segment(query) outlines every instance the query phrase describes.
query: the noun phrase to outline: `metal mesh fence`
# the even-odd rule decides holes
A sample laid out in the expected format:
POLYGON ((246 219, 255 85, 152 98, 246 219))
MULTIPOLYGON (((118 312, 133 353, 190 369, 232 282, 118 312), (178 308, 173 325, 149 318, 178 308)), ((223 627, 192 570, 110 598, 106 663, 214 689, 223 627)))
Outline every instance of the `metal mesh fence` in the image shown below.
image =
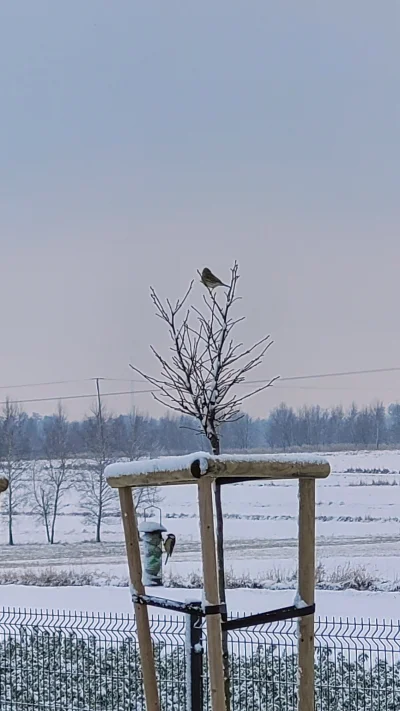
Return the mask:
MULTIPOLYGON (((0 711, 115 711, 145 711, 134 617, 115 615, 5 609, 0 611, 0 711)), ((400 711, 400 622, 321 620, 316 621, 316 711, 400 711)), ((250 630, 238 630, 230 633, 232 711, 295 711, 297 669, 296 646, 296 621, 289 620, 250 630)), ((185 619, 165 616, 152 619, 151 623, 161 701, 163 711, 188 711, 186 697, 185 619)), ((206 663, 204 658, 204 711, 209 709, 206 663)))

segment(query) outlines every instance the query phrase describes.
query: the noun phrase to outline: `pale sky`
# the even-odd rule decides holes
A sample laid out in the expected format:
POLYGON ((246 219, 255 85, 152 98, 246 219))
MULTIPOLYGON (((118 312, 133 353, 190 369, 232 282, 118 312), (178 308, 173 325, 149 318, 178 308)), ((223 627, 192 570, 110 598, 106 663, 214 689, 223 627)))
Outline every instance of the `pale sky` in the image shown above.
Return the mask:
MULTIPOLYGON (((225 280, 235 258, 240 262, 242 301, 238 310, 248 316, 241 334, 248 342, 270 332, 275 342, 257 376, 264 377, 400 366, 399 285, 400 253, 400 7, 398 1, 274 2, 267 0, 137 2, 133 0, 7 1, 0 4, 0 68, 1 110, 0 209, 2 334, 0 383, 4 386, 95 377, 130 378, 129 361, 157 373, 149 352, 149 342, 166 348, 163 326, 154 316, 149 296, 150 283, 164 297, 179 297, 199 267, 208 266, 225 280)), ((400 373, 302 383, 302 388, 277 386, 247 403, 250 414, 263 416, 282 399, 295 406, 318 401, 322 405, 400 399, 400 373)), ((93 383, 1 390, 17 399, 91 392, 93 383)), ((108 401, 113 410, 129 409, 129 395, 108 401)), ((72 416, 82 414, 90 403, 84 400, 67 405, 72 416)), ((137 407, 155 412, 149 395, 136 395, 137 407)), ((104 390, 127 389, 130 383, 105 383, 104 390)), ((45 413, 54 407, 51 403, 26 407, 45 413)))

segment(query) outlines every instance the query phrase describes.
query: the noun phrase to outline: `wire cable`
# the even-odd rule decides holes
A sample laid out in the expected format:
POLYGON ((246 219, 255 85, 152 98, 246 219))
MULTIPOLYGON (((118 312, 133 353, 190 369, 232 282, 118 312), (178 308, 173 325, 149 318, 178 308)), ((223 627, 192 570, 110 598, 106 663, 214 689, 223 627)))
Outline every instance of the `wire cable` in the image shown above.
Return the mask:
MULTIPOLYGON (((348 389, 343 387, 309 386, 279 386, 283 382, 338 377, 395 372, 400 372, 400 366, 387 368, 370 369, 313 374, 298 376, 289 376, 280 378, 274 386, 275 389, 339 390, 348 389)), ((14 404, 31 404, 45 402, 64 401, 68 400, 89 399, 95 397, 95 393, 81 393, 74 395, 43 397, 13 400, 14 404)), ((45 386, 96 381, 96 378, 85 378, 87 379, 50 381, 39 383, 34 383, 6 386, 0 386, 1 390, 19 388, 40 387, 45 386)), ((122 379, 105 377, 97 379, 106 382, 127 382, 146 383, 147 381, 143 379, 122 379)), ((109 392, 102 393, 102 397, 112 397, 128 395, 132 395, 132 389, 128 390, 109 392)), ((153 387, 148 389, 136 390, 134 392, 135 396, 141 394, 150 394, 154 392, 160 391, 160 388, 153 387)), ((240 385, 265 384, 269 382, 266 378, 261 380, 248 380, 240 385)), ((4 404, 8 401, 0 401, 0 404, 4 404)))
MULTIPOLYGON (((324 373, 282 377, 280 377, 278 382, 282 382, 313 379, 350 376, 394 372, 400 372, 400 366, 396 367, 369 369, 348 371, 344 371, 324 373)), ((122 382, 143 383, 148 382, 144 379, 124 378, 107 378, 102 379, 106 381, 122 382)), ((246 384, 260 384, 267 383, 269 379, 258 379, 254 380, 247 380, 246 384)))

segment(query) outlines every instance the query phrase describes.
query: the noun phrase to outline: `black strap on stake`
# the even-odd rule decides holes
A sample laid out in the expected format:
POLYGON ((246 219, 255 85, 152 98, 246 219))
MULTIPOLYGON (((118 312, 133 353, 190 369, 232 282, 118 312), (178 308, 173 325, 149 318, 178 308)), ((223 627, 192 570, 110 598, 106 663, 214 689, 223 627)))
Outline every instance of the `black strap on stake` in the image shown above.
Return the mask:
POLYGON ((203 614, 207 617, 208 615, 221 614, 222 618, 226 618, 227 614, 227 610, 225 602, 221 604, 215 605, 206 605, 203 609, 203 614))
POLYGON ((315 604, 307 606, 298 608, 299 607, 291 606, 253 615, 238 618, 225 621, 222 622, 222 629, 227 631, 250 627, 263 624, 267 624, 283 620, 302 617, 314 614, 315 610, 315 604))

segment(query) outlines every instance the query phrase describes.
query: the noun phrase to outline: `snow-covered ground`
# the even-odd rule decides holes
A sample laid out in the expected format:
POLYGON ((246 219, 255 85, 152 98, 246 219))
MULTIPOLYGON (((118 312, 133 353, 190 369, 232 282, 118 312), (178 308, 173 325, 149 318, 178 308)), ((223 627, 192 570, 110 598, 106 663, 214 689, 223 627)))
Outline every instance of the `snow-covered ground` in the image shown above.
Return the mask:
MULTIPOLYGON (((317 520, 318 560, 329 573, 349 563, 353 566, 363 566, 373 575, 392 581, 400 577, 400 451, 367 452, 321 453, 331 463, 332 473, 330 477, 317 483, 317 520), (389 470, 376 473, 371 470, 389 470)), ((297 483, 276 481, 229 485, 222 490, 225 516, 226 566, 235 575, 248 575, 252 577, 274 576, 277 571, 289 574, 296 568, 297 504, 297 483)), ((80 494, 72 489, 57 526, 57 546, 46 545, 43 526, 27 511, 15 518, 15 547, 5 545, 7 538, 6 521, 3 514, 0 523, 0 563, 3 571, 51 568, 105 574, 122 580, 127 578, 127 572, 121 524, 116 503, 114 516, 107 519, 104 527, 103 544, 93 544, 93 526, 84 520, 79 504, 80 494)), ((174 576, 184 576, 200 570, 200 557, 196 494, 196 486, 165 487, 161 491, 164 498, 161 504, 164 524, 178 539, 172 560, 168 567, 174 576)))
MULTIPOLYGON (((0 586, 0 608, 50 609, 64 611, 134 615, 129 589, 109 586, 99 587, 84 586, 80 587, 51 587, 47 588, 15 585, 0 586)), ((318 590, 316 594, 317 617, 337 620, 341 619, 399 619, 400 593, 394 593, 347 591, 332 591, 318 590)), ((293 604, 294 594, 291 590, 272 591, 239 589, 227 591, 227 602, 229 610, 234 614, 257 613, 293 604)), ((147 591, 158 596, 181 601, 202 599, 202 591, 165 588, 161 587, 147 591)), ((176 612, 169 613, 154 607, 149 607, 149 614, 162 617, 179 616, 176 612)))
MULTIPOLYGON (((316 647, 333 649, 322 685, 317 685, 321 708, 326 704, 325 688, 333 690, 332 701, 340 700, 342 709, 359 707, 347 702, 350 697, 357 700, 359 689, 371 703, 367 708, 397 708, 398 677, 400 588, 392 583, 400 578, 400 452, 326 453, 333 470, 330 478, 317 482, 317 559, 331 581, 347 566, 366 570, 365 579, 370 575, 379 577, 379 591, 316 589, 316 647)), ((77 634, 120 642, 125 636, 134 637, 133 610, 129 588, 111 585, 110 581, 127 584, 128 575, 121 523, 116 500, 115 515, 107 519, 102 544, 93 543, 93 528, 82 517, 78 493, 72 490, 58 524, 57 545, 45 544, 43 527, 27 512, 15 518, 15 547, 6 546, 6 518, 0 515, 0 575, 32 576, 51 570, 69 582, 69 576, 85 572, 108 584, 49 587, 30 585, 0 585, 0 611, 3 633, 17 639, 21 620, 29 627, 48 625, 64 630, 63 642, 71 629, 77 634), (35 610, 64 610, 67 614, 30 614, 35 610), (9 608, 28 610, 22 616, 9 608)), ((297 535, 297 487, 295 482, 254 482, 224 487, 223 494, 228 575, 271 582, 277 589, 227 589, 228 612, 241 615, 261 612, 293 604, 296 584, 293 572, 296 567, 297 535)), ((195 485, 163 488, 162 514, 165 526, 178 537, 172 561, 166 567, 176 579, 200 570, 199 536, 195 485)), ((296 621, 230 634, 230 649, 240 656, 244 665, 259 644, 287 651, 290 659, 295 650, 296 621)), ((165 628, 172 630, 172 645, 182 638, 183 625, 176 620, 179 614, 152 607, 148 610, 156 619, 152 627, 154 640, 165 642, 165 628)), ((48 695, 61 692, 52 675, 46 675, 35 661, 35 670, 20 668, 22 656, 17 656, 8 691, 20 702, 20 690, 12 691, 14 679, 29 675, 29 685, 49 683, 48 695)), ((104 688, 114 688, 116 678, 113 664, 106 666, 102 657, 98 697, 92 697, 97 672, 92 671, 89 706, 104 703, 104 688)), ((286 690, 287 662, 270 666, 266 684, 268 701, 286 690)), ((181 600, 202 600, 202 590, 167 587, 150 590, 158 596, 181 600)), ((76 696, 75 685, 79 683, 66 675, 62 692, 67 700, 76 696)), ((254 668, 245 666, 244 683, 246 697, 251 698, 254 668)), ((53 668, 54 653, 47 659, 45 644, 43 668, 53 668)), ((64 643, 57 652, 63 663, 64 643)), ((168 687, 165 698, 172 709, 174 704, 168 695, 168 687)), ((317 658, 320 665, 325 658, 321 652, 317 658)))

